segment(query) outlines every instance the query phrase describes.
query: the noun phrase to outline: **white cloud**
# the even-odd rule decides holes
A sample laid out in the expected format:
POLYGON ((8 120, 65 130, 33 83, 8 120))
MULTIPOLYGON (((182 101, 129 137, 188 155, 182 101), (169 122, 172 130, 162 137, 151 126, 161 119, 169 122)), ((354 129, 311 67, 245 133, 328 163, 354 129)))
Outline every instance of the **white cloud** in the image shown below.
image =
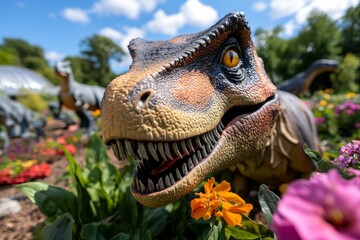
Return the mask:
POLYGON ((88 16, 86 11, 79 8, 67 8, 63 10, 62 15, 62 16, 70 21, 85 24, 89 22, 90 22, 90 20, 88 16))
POLYGON ((146 24, 146 29, 154 33, 158 33, 170 35, 176 35, 180 29, 186 25, 201 27, 205 27, 209 26, 213 23, 218 19, 218 14, 216 10, 212 7, 208 5, 203 4, 198 0, 188 0, 180 7, 180 11, 178 13, 167 15, 163 10, 159 10, 154 14, 154 18, 146 24))
POLYGON ((204 27, 208 27, 218 19, 218 14, 216 10, 212 7, 208 5, 206 5, 202 3, 198 0, 188 0, 181 6, 180 10, 180 14, 182 14, 187 24, 194 26, 204 27))
POLYGON ((149 12, 155 9, 160 0, 120 0, 122 1, 116 0, 100 0, 94 4, 90 12, 105 15, 113 15, 118 16, 123 15, 131 19, 136 19, 142 11, 149 12))
POLYGON ((181 27, 183 27, 185 23, 185 20, 182 14, 179 13, 170 15, 166 15, 166 13, 162 10, 158 10, 154 15, 154 19, 147 23, 146 27, 150 32, 171 35, 175 35, 181 27))
POLYGON ((126 55, 120 63, 116 62, 111 62, 112 67, 115 71, 119 71, 119 69, 124 69, 124 67, 128 67, 131 63, 131 58, 128 52, 128 48, 127 47, 129 44, 130 40, 139 37, 143 38, 145 34, 145 33, 142 29, 131 27, 126 27, 124 28, 124 32, 121 32, 117 30, 110 27, 107 27, 100 30, 99 34, 110 38, 120 45, 122 49, 126 52, 126 55))
POLYGON ((291 17, 292 19, 287 22, 284 26, 285 31, 285 35, 292 35, 293 31, 297 29, 303 25, 306 21, 310 13, 314 10, 318 10, 328 14, 329 17, 335 20, 341 17, 349 7, 356 6, 359 2, 359 0, 343 0, 339 1, 317 0, 299 0, 295 1, 285 0, 271 0, 270 5, 270 14, 273 18, 277 19, 285 17, 291 17))
POLYGON ((64 57, 64 55, 59 53, 55 51, 50 51, 45 53, 45 57, 49 62, 54 63, 54 62, 62 60, 64 57))
POLYGON ((107 37, 110 38, 115 41, 119 41, 123 38, 123 34, 120 32, 110 27, 104 27, 106 28, 102 28, 99 32, 99 34, 107 37))
POLYGON ((253 9, 258 12, 262 12, 266 10, 268 7, 267 3, 263 1, 259 1, 261 2, 257 2, 253 4, 253 9))

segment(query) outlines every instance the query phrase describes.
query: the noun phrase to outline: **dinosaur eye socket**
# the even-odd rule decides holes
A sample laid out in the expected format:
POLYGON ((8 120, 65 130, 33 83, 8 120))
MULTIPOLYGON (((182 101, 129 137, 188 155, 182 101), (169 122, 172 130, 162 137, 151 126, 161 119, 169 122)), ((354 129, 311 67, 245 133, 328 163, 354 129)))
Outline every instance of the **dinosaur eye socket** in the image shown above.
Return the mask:
POLYGON ((226 66, 227 67, 231 68, 237 66, 240 60, 239 55, 235 50, 231 49, 228 49, 223 56, 222 60, 222 64, 226 66))

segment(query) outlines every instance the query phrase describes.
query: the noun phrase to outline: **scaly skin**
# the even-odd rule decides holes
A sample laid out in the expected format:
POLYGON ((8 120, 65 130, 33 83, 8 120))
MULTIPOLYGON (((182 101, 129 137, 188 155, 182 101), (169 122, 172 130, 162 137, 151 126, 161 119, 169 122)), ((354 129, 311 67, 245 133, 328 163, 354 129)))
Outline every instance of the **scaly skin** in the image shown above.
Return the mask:
MULTIPOLYGON (((176 200, 190 192, 204 179, 213 173, 236 164, 242 175, 267 184, 276 185, 310 173, 315 167, 302 151, 304 141, 313 147, 317 144, 316 136, 312 132, 302 131, 303 127, 313 129, 311 114, 306 110, 302 111, 301 103, 297 98, 293 101, 301 106, 287 112, 280 100, 287 94, 278 92, 267 76, 251 40, 249 27, 242 13, 231 13, 207 30, 199 33, 180 36, 167 41, 148 41, 137 39, 131 41, 129 47, 133 62, 128 72, 114 79, 108 86, 105 92, 102 104, 102 132, 105 143, 111 145, 118 159, 135 158, 137 165, 131 190, 134 196, 140 203, 152 207, 162 206, 176 200), (222 59, 226 57, 229 49, 234 50, 240 57, 239 63, 229 66, 222 59)), ((231 54, 231 64, 235 60, 231 54)))

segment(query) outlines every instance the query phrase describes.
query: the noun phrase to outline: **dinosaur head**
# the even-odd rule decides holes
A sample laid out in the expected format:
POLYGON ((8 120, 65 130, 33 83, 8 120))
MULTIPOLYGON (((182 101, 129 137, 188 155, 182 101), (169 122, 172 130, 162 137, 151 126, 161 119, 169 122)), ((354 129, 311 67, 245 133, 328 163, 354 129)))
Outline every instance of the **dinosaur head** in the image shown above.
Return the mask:
POLYGON ((250 168, 256 168, 257 156, 261 154, 272 129, 279 107, 276 88, 267 77, 251 40, 249 28, 243 14, 238 12, 228 14, 209 29, 199 33, 180 36, 167 41, 149 41, 137 39, 131 41, 129 47, 133 62, 128 72, 114 79, 107 87, 102 103, 102 132, 105 143, 112 146, 114 152, 118 159, 125 159, 130 156, 136 160, 137 164, 131 189, 134 196, 140 203, 154 208, 174 201, 190 192, 204 179, 213 173, 237 163, 250 168))
POLYGON ((69 61, 63 60, 65 61, 60 61, 56 62, 55 69, 56 74, 57 74, 62 78, 68 78, 72 73, 71 65, 70 61, 69 61))

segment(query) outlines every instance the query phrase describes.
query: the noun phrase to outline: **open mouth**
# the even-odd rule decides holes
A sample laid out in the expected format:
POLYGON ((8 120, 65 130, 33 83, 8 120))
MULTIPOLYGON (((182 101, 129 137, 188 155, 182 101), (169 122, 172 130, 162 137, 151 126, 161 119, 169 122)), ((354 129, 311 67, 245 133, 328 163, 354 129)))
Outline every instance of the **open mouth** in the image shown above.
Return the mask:
POLYGON ((116 157, 120 160, 124 160, 129 157, 136 160, 136 167, 131 188, 133 193, 145 194, 149 194, 161 191, 174 185, 185 177, 199 165, 207 159, 212 153, 221 138, 224 131, 228 125, 233 125, 236 121, 259 111, 268 103, 276 100, 277 96, 275 95, 263 102, 255 105, 237 106, 230 109, 226 112, 216 127, 210 131, 200 135, 177 141, 159 142, 143 141, 139 141, 127 139, 114 139, 109 142, 116 157))

